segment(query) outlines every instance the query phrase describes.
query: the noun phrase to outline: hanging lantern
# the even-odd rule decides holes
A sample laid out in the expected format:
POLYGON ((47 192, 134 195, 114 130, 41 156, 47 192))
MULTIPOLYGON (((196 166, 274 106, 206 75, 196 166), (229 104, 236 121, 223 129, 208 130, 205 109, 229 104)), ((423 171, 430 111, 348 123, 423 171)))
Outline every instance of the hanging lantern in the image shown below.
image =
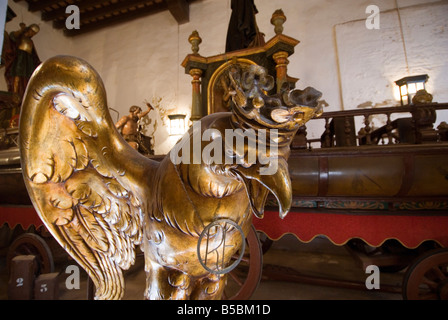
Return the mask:
POLYGON ((171 114, 173 115, 168 115, 170 122, 170 135, 181 135, 185 133, 185 119, 186 115, 182 114, 171 114))
POLYGON ((426 90, 425 85, 429 77, 426 73, 423 75, 411 76, 405 77, 396 81, 395 82, 399 88, 400 98, 401 105, 407 105, 412 104, 412 99, 416 93, 420 90, 426 90))

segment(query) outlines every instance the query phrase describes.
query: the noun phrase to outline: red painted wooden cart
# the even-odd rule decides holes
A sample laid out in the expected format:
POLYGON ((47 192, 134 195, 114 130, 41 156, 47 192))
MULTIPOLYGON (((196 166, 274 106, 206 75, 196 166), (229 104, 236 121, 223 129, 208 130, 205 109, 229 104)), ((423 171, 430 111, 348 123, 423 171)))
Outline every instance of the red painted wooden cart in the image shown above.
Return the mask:
POLYGON ((283 220, 279 218, 275 206, 267 210, 263 219, 254 218, 253 223, 256 229, 263 232, 272 240, 276 240, 287 234, 294 234, 301 242, 309 242, 318 235, 323 235, 337 246, 347 245, 359 253, 365 265, 374 264, 387 268, 402 268, 409 265, 403 281, 403 296, 410 299, 431 298, 448 299, 448 223, 448 147, 444 129, 437 132, 430 126, 420 132, 418 124, 424 122, 416 118, 420 107, 430 114, 437 109, 447 108, 446 104, 407 107, 414 117, 388 122, 387 129, 381 128, 374 131, 368 131, 370 144, 365 144, 366 136, 355 136, 353 130, 353 117, 358 116, 368 117, 370 112, 387 114, 389 121, 391 112, 405 112, 401 109, 385 108, 367 111, 361 110, 323 114, 327 129, 320 140, 322 148, 293 150, 289 162, 289 169, 293 187, 294 198, 292 210, 283 220), (395 256, 386 256, 393 242, 407 252, 419 253, 414 262, 395 256), (406 122, 411 125, 405 129, 411 131, 413 141, 404 141, 404 133, 397 131, 397 122, 406 122), (337 146, 336 130, 331 126, 336 118, 342 118, 342 138, 337 146), (366 247, 380 248, 374 252, 382 251, 385 255, 367 255, 366 247), (430 247, 438 249, 428 252, 430 247), (385 137, 385 145, 380 145, 385 137))

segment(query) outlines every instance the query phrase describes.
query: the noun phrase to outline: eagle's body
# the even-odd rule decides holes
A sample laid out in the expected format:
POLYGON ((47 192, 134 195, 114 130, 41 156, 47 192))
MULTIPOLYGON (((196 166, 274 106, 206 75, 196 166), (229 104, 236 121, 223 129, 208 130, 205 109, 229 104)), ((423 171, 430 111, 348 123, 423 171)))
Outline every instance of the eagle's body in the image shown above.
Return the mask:
MULTIPOLYGON (((181 298, 202 299, 220 298, 224 286, 225 275, 212 274, 203 268, 198 258, 197 249, 199 238, 205 227, 214 221, 226 218, 237 222, 247 235, 251 222, 251 210, 243 183, 234 175, 217 172, 212 165, 200 164, 174 164, 168 155, 161 162, 154 180, 152 193, 158 195, 151 198, 148 213, 144 220, 144 230, 143 249, 145 253, 146 269, 148 274, 146 295, 147 299, 177 299, 181 298), (159 287, 165 285, 164 290, 159 287)), ((225 250, 224 264, 228 263, 241 246, 241 237, 236 229, 226 234, 226 243, 233 245, 225 250)), ((230 120, 231 113, 222 113, 205 117, 201 123, 204 129, 215 127, 215 120, 230 120)), ((186 134, 193 140, 191 130, 186 134)))

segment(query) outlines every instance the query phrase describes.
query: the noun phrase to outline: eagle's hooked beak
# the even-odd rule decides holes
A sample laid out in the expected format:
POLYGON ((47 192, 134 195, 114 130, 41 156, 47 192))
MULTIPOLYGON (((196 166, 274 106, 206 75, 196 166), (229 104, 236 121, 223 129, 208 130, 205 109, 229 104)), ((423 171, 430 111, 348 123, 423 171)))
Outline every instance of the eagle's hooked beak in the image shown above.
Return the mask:
POLYGON ((289 175, 287 163, 285 159, 280 157, 276 160, 278 165, 276 172, 269 174, 261 174, 260 169, 262 169, 263 165, 257 164, 247 168, 240 166, 237 168, 232 168, 231 171, 239 177, 244 184, 249 198, 252 211, 259 218, 263 218, 265 204, 269 191, 275 196, 279 205, 279 216, 283 219, 290 210, 292 202, 292 192, 291 181, 289 175))

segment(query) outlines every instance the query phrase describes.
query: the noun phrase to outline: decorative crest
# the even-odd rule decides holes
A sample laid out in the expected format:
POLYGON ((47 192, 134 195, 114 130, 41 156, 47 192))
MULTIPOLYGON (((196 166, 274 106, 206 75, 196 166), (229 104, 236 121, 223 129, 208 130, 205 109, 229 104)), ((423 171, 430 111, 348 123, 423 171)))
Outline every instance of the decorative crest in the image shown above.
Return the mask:
POLYGON ((288 140, 293 137, 298 128, 314 117, 319 117, 322 113, 322 106, 317 102, 323 94, 312 87, 308 87, 303 90, 295 89, 291 91, 286 83, 282 86, 279 94, 270 95, 268 94, 274 87, 274 78, 268 74, 266 69, 258 65, 251 65, 243 70, 237 65, 229 69, 229 76, 233 92, 231 92, 234 104, 233 109, 233 122, 238 128, 242 125, 251 127, 255 129, 265 128, 272 129, 278 129, 280 136, 284 136, 288 140))

